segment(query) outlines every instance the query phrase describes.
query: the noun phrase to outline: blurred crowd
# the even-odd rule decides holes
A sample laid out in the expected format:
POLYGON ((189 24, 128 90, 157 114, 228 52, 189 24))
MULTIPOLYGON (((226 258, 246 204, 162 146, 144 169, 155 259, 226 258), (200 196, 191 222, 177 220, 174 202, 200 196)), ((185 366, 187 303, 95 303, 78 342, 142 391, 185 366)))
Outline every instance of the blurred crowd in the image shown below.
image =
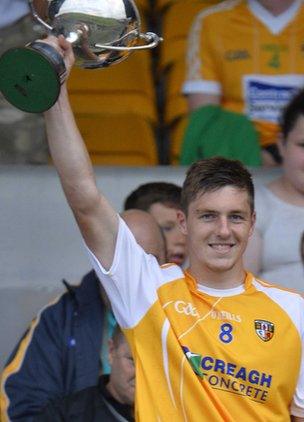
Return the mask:
MULTIPOLYGON (((218 0, 141 0, 136 3, 140 13, 142 33, 152 29, 164 38, 158 48, 134 53, 122 63, 94 71, 88 71, 75 67, 69 82, 70 98, 77 122, 94 164, 124 165, 189 164, 198 159, 218 155, 240 160, 248 166, 278 166, 282 160, 278 145, 281 134, 279 121, 283 108, 303 86, 303 27, 304 9, 300 0, 275 1, 261 0, 222 1, 218 0)), ((48 157, 41 117, 14 109, 2 97, 0 114, 1 132, 0 163, 48 163, 48 157)), ((1 1, 0 38, 0 54, 14 46, 22 46, 38 37, 42 30, 40 25, 32 20, 27 0, 1 1)), ((44 15, 42 2, 32 1, 39 14, 44 15)))

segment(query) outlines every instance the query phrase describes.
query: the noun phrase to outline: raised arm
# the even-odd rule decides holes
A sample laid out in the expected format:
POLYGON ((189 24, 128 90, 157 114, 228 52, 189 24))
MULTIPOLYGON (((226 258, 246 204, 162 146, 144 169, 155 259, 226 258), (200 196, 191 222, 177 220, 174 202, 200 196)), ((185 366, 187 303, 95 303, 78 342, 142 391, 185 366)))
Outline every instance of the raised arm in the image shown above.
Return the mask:
MULTIPOLYGON (((92 165, 87 150, 77 126, 69 103, 66 82, 61 86, 61 93, 55 105, 45 113, 46 128, 50 151, 55 166, 59 175, 64 192, 86 243, 107 270, 111 266, 113 258, 118 228, 118 218, 116 212, 97 188, 92 165)), ((45 41, 57 49, 62 55, 69 73, 74 62, 74 55, 70 44, 61 36, 57 39, 51 35, 45 41)))

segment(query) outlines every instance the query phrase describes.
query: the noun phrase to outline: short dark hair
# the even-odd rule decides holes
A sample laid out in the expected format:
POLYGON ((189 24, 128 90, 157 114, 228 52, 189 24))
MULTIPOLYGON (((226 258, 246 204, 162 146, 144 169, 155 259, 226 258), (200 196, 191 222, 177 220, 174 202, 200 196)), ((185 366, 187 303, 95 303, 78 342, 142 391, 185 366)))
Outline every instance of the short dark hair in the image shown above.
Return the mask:
POLYGON ((199 194, 215 191, 226 186, 233 186, 245 191, 247 190, 251 212, 254 212, 254 188, 251 174, 247 170, 240 161, 227 159, 222 157, 212 157, 214 158, 203 159, 192 164, 190 168, 188 169, 182 190, 182 196, 181 203, 183 211, 187 214, 189 203, 196 199, 199 194))
POLYGON ((297 121, 300 116, 304 116, 304 90, 300 90, 292 99, 287 105, 285 109, 283 110, 280 121, 281 129, 283 137, 283 142, 286 142, 288 136, 294 127, 297 121))
POLYGON ((160 203, 168 207, 172 208, 181 209, 181 187, 176 185, 172 183, 162 182, 152 182, 150 183, 142 184, 135 190, 129 194, 125 201, 124 206, 124 210, 133 209, 139 209, 144 211, 148 211, 152 205, 156 203, 160 203))

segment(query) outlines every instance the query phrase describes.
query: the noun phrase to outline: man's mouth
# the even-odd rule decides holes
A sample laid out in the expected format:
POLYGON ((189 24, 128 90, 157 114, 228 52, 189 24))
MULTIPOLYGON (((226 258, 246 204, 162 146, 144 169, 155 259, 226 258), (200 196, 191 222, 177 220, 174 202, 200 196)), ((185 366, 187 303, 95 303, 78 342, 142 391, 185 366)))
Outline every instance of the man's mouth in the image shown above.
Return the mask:
POLYGON ((182 265, 185 259, 185 255, 181 253, 177 253, 175 254, 171 254, 169 257, 169 262, 174 263, 178 265, 182 265))
POLYGON ((235 244, 233 243, 209 243, 209 246, 214 250, 217 252, 222 253, 226 253, 230 251, 235 244))

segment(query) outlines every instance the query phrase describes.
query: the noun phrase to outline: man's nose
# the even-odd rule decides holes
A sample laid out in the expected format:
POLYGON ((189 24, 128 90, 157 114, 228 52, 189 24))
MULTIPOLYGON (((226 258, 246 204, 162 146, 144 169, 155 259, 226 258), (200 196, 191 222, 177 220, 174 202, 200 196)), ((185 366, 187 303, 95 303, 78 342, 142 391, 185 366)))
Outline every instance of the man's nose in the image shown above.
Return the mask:
POLYGON ((217 234, 222 237, 228 237, 232 234, 231 233, 230 223, 227 217, 223 216, 221 217, 220 217, 218 221, 217 234))

